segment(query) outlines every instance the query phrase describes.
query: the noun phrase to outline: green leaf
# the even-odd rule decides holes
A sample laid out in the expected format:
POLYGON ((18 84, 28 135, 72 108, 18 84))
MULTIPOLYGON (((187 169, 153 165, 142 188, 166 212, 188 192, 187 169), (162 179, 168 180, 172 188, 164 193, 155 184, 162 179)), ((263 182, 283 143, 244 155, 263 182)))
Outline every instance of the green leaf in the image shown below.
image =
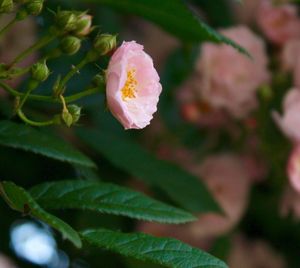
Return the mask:
POLYGON ((149 261, 168 267, 177 268, 227 268, 226 264, 220 260, 198 249, 192 247, 177 240, 169 238, 158 238, 148 235, 140 233, 129 234, 103 229, 97 230, 86 230, 81 233, 83 239, 95 246, 101 247, 138 260, 149 261))
POLYGON ((122 12, 132 13, 154 22, 167 31, 180 38, 186 41, 200 42, 207 41, 218 43, 225 43, 230 45, 237 49, 241 52, 248 55, 248 52, 243 48, 228 38, 220 34, 200 20, 199 16, 193 13, 182 0, 124 0, 120 1, 112 0, 90 0, 88 1, 99 3, 116 9, 122 12))
POLYGON ((163 190, 178 204, 189 211, 198 212, 219 211, 219 207, 212 198, 204 184, 197 178, 175 165, 165 161, 159 160, 145 150, 139 145, 124 137, 118 137, 111 133, 104 130, 104 129, 100 131, 88 130, 78 130, 79 137, 95 150, 102 154, 113 164, 117 167, 131 174, 136 178, 144 181, 149 184, 159 187, 163 190))
POLYGON ((165 223, 183 223, 195 220, 196 218, 189 213, 157 201, 139 193, 116 185, 105 183, 98 183, 90 181, 78 180, 74 181, 65 181, 45 183, 34 187, 30 192, 33 197, 42 207, 52 209, 62 209, 66 208, 77 209, 85 209, 92 210, 104 213, 127 216, 141 220, 154 221, 165 223))
POLYGON ((82 245, 81 240, 77 232, 73 228, 63 221, 55 216, 48 213, 39 206, 35 201, 30 194, 20 187, 11 182, 0 182, 0 194, 11 208, 24 214, 25 215, 29 214, 38 219, 46 223, 61 233, 63 236, 65 238, 72 242, 76 247, 81 248, 82 245))
POLYGON ((17 124, 10 121, 0 121, 0 145, 6 146, 14 148, 21 149, 42 155, 51 158, 61 161, 64 161, 73 164, 77 164, 89 167, 95 167, 95 164, 86 156, 74 148, 66 142, 56 137, 50 135, 46 133, 22 124, 17 124))

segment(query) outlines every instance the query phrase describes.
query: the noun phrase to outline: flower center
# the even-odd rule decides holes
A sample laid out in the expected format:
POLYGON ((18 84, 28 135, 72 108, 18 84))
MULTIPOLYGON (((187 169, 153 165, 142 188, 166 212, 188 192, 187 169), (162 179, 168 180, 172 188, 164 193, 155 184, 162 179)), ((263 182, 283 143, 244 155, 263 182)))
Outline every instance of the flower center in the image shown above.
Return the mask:
POLYGON ((136 94, 137 90, 136 89, 137 85, 137 81, 135 78, 136 71, 134 68, 127 70, 127 79, 124 86, 121 90, 122 96, 122 100, 125 101, 128 99, 136 98, 136 94))

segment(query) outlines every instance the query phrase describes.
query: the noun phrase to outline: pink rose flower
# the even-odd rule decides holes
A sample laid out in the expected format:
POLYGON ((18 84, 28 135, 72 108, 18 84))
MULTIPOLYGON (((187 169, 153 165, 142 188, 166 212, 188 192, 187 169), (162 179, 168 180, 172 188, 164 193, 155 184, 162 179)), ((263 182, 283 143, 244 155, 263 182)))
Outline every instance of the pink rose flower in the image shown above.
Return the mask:
POLYGON ((280 116, 278 112, 273 112, 272 114, 275 121, 285 135, 294 142, 299 143, 300 141, 300 133, 299 129, 300 123, 300 90, 295 88, 290 90, 289 90, 284 99, 283 106, 283 116, 280 116))
POLYGON ((229 1, 229 2, 232 6, 234 13, 235 16, 238 22, 244 24, 251 24, 253 21, 258 8, 259 4, 261 0, 243 0, 243 3, 241 4, 237 4, 237 3, 233 1, 229 1))
POLYGON ((293 217, 293 218, 299 220, 300 218, 300 196, 299 192, 295 191, 291 186, 287 186, 284 192, 283 196, 281 200, 280 211, 281 216, 284 217, 288 217, 291 213, 293 217))
POLYGON ((243 163, 238 156, 230 154, 221 154, 206 158, 199 168, 199 176, 205 183, 215 199, 224 211, 225 215, 214 213, 209 213, 201 214, 198 221, 191 223, 190 226, 191 231, 195 236, 202 237, 212 237, 222 235, 228 232, 238 223, 244 212, 247 206, 251 180, 243 163))
POLYGON ((256 90, 262 85, 269 82, 270 75, 267 69, 268 60, 266 54, 264 42, 250 30, 246 27, 241 26, 221 31, 221 33, 238 43, 249 51, 253 58, 252 60, 240 53, 231 47, 226 45, 217 45, 207 43, 203 45, 201 55, 197 65, 197 71, 201 78, 199 85, 199 90, 203 99, 209 103, 213 107, 219 109, 224 109, 234 117, 239 119, 247 117, 257 106, 256 90))
POLYGON ((262 240, 247 240, 243 235, 235 236, 231 244, 232 246, 228 258, 228 266, 231 268, 256 268, 260 267, 277 268, 287 268, 287 264, 284 258, 267 243, 262 240))
POLYGON ((184 120, 197 125, 200 127, 217 128, 228 125, 229 118, 226 114, 219 110, 214 108, 208 103, 202 100, 199 94, 199 84, 201 81, 197 75, 192 75, 177 91, 177 98, 179 103, 180 109, 181 114, 184 120))
POLYGON ((284 46, 282 54, 282 66, 284 71, 288 71, 292 72, 293 78, 293 82, 294 86, 300 88, 300 39, 295 39, 287 42, 284 46))
POLYGON ((296 66, 298 59, 299 61, 300 49, 300 39, 293 39, 295 40, 291 40, 286 43, 285 44, 283 48, 281 62, 282 62, 282 66, 285 71, 292 71, 296 66))
POLYGON ((5 255, 0 252, 0 267, 3 268, 17 268, 17 267, 9 257, 5 255))
POLYGON ((300 21, 298 17, 297 10, 297 6, 290 4, 285 4, 276 6, 269 0, 263 0, 258 10, 257 17, 257 22, 259 26, 268 39, 275 44, 282 45, 290 39, 294 39, 300 37, 300 21))
POLYGON ((158 74, 153 65, 153 62, 150 56, 143 51, 143 46, 138 44, 134 41, 129 42, 124 42, 114 53, 110 60, 106 75, 107 83, 106 91, 108 106, 113 115, 121 122, 125 129, 140 129, 146 127, 150 122, 157 109, 157 105, 162 88, 160 83, 158 74))
POLYGON ((287 169, 288 177, 291 185, 299 194, 300 192, 300 144, 297 144, 294 148, 289 158, 287 169))
POLYGON ((137 230, 160 236, 172 236, 198 247, 209 249, 213 241, 219 236, 231 231, 241 218, 246 208, 248 201, 248 196, 250 188, 250 179, 245 168, 240 158, 236 155, 226 154, 211 156, 204 160, 203 164, 197 165, 192 163, 191 155, 187 151, 179 150, 178 152, 165 150, 164 154, 160 156, 164 158, 169 158, 181 164, 188 170, 204 182, 215 199, 219 203, 225 214, 213 213, 206 213, 200 214, 197 221, 181 226, 171 226, 152 223, 140 223, 137 230))

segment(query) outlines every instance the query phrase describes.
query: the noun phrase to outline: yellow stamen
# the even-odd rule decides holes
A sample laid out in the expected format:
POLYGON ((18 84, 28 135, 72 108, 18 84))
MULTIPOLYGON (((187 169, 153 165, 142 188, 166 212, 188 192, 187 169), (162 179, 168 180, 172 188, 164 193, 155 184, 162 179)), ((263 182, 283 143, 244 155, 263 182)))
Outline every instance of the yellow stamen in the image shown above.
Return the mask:
POLYGON ((137 81, 135 78, 135 73, 136 73, 135 69, 129 69, 127 72, 127 79, 124 86, 121 90, 122 94, 122 100, 125 101, 129 98, 129 99, 134 98, 136 97, 136 93, 137 81))

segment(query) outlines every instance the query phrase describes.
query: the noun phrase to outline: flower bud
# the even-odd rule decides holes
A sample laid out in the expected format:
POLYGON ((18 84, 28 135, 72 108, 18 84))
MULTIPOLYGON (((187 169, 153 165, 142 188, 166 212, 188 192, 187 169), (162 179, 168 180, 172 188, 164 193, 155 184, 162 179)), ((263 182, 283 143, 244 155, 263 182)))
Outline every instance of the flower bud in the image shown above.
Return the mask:
POLYGON ((66 32, 73 31, 76 29, 78 17, 76 13, 71 11, 59 11, 56 16, 56 24, 58 29, 66 32))
POLYGON ((79 36, 84 36, 88 35, 91 31, 92 21, 92 16, 87 14, 84 14, 80 15, 77 22, 76 29, 73 33, 79 36))
POLYGON ((105 84, 105 77, 102 75, 98 74, 93 78, 92 83, 92 84, 96 86, 97 87, 99 87, 105 84))
POLYGON ((80 107, 76 105, 69 105, 65 110, 64 108, 61 115, 63 120, 68 127, 69 127, 76 123, 80 119, 81 113, 81 107, 80 107))
POLYGON ((74 105, 69 105, 68 108, 69 112, 72 116, 72 124, 74 124, 78 122, 81 116, 81 110, 82 108, 78 106, 73 104, 74 105))
POLYGON ((68 127, 72 127, 71 126, 73 123, 73 118, 70 112, 66 109, 66 110, 64 109, 61 116, 62 116, 62 118, 65 123, 68 127))
POLYGON ((97 36, 94 43, 94 47, 99 54, 100 52, 100 55, 105 55, 116 48, 117 43, 116 39, 116 35, 104 34, 102 34, 97 36))
POLYGON ((36 16, 40 14, 43 8, 44 2, 44 0, 32 0, 26 4, 26 10, 27 10, 29 14, 36 16))
POLYGON ((33 65, 31 69, 31 74, 33 79, 39 82, 42 82, 46 80, 50 74, 50 72, 47 66, 45 61, 43 62, 39 62, 33 65))
POLYGON ((78 38, 74 36, 68 36, 64 38, 63 38, 60 44, 60 49, 61 47, 62 52, 68 55, 72 55, 78 52, 81 46, 81 40, 78 38))
POLYGON ((13 0, 0 0, 0 13, 8 13, 12 12, 14 7, 13 0))

